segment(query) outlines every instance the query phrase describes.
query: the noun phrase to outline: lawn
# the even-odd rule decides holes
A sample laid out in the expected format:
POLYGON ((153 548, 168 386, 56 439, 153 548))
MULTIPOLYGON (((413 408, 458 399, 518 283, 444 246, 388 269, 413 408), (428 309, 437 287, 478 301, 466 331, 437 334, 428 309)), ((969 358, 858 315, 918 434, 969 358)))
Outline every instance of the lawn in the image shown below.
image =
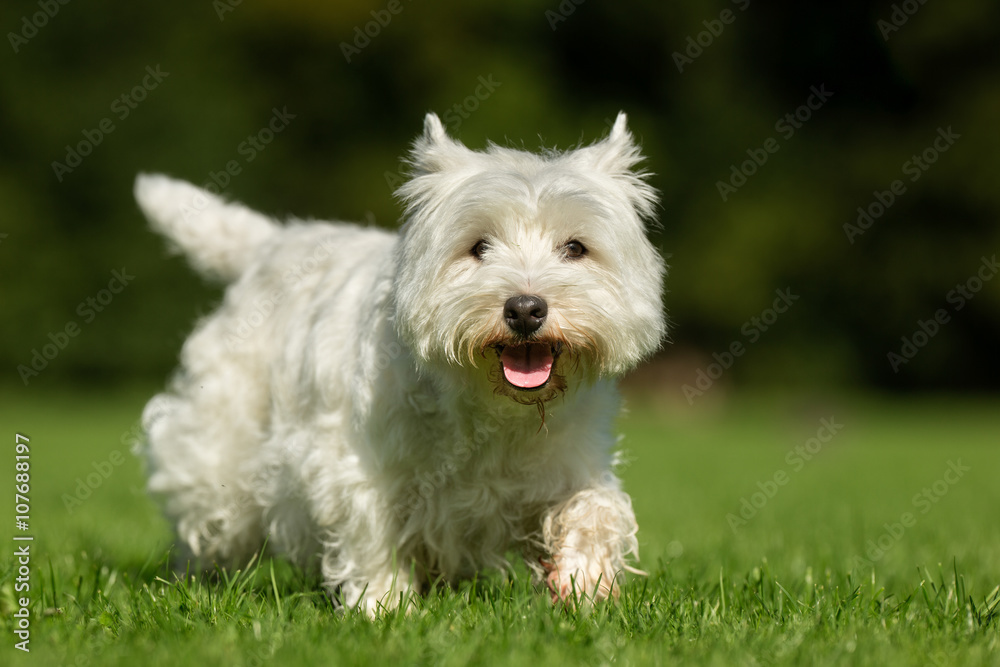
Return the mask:
POLYGON ((628 460, 622 473, 639 517, 642 564, 650 576, 632 578, 620 601, 577 610, 553 607, 519 567, 508 575, 489 574, 456 590, 440 589, 414 601, 408 614, 393 614, 373 622, 336 611, 313 582, 278 559, 253 563, 246 571, 205 579, 179 579, 166 567, 171 533, 145 495, 140 467, 126 446, 148 391, 106 394, 94 392, 31 399, 18 390, 0 393, 6 459, 0 479, 6 519, 0 534, 0 664, 65 665, 531 664, 891 665, 1000 664, 1000 442, 1000 402, 994 399, 881 399, 862 396, 820 401, 802 396, 741 398, 691 409, 648 396, 636 396, 621 423, 628 460), (17 596, 14 534, 35 536, 31 544, 30 655, 14 649, 17 596), (14 434, 30 436, 30 529, 14 530, 14 434))

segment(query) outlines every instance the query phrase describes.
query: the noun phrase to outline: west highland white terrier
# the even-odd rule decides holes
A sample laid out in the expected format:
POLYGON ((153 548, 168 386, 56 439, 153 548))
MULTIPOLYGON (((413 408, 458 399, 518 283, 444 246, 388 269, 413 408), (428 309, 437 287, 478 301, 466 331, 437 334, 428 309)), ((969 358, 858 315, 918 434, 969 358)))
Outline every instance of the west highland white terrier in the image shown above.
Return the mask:
POLYGON ((575 150, 537 154, 495 146, 476 152, 447 136, 437 116, 430 113, 409 157, 412 175, 396 194, 405 204, 405 222, 398 233, 346 223, 289 221, 286 225, 184 182, 158 175, 139 175, 134 193, 146 217, 202 274, 228 283, 222 305, 199 323, 182 348, 181 366, 166 392, 149 401, 143 416, 150 491, 164 503, 186 556, 203 563, 243 564, 265 545, 305 568, 320 571, 325 588, 341 603, 375 614, 435 581, 456 582, 486 568, 507 566, 506 554, 517 551, 557 601, 616 596, 623 571, 635 571, 637 525, 629 497, 613 471, 616 462, 614 422, 621 406, 614 379, 657 349, 667 329, 661 301, 665 263, 646 237, 644 221, 653 217, 656 195, 636 166, 641 154, 620 114, 607 138, 575 150))

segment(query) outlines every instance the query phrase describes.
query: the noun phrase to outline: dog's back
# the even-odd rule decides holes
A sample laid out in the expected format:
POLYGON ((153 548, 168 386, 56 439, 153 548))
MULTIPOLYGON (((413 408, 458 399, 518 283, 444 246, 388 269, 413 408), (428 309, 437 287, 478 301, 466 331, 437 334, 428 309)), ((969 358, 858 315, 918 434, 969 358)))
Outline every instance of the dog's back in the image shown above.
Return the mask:
POLYGON ((271 498, 263 503, 287 459, 262 469, 258 461, 286 415, 289 419, 316 408, 337 413, 337 404, 352 401, 352 396, 305 394, 325 403, 321 407, 304 404, 297 388, 314 383, 316 372, 337 378, 325 383, 330 389, 353 386, 349 380, 363 351, 328 357, 341 363, 335 368, 307 354, 312 313, 339 308, 345 311, 328 321, 338 323, 326 333, 325 345, 349 346, 361 339, 354 329, 362 325, 363 314, 352 310, 355 300, 342 297, 352 292, 374 294, 367 267, 377 263, 389 267, 395 234, 345 223, 293 222, 286 225, 188 184, 159 175, 138 177, 134 194, 154 229, 168 238, 202 276, 230 282, 220 307, 200 322, 183 347, 180 366, 167 391, 150 400, 142 418, 146 436, 140 452, 150 469, 149 490, 165 501, 167 514, 176 522, 178 535, 191 553, 212 560, 243 562, 263 543, 263 505, 280 506, 281 499, 271 498))

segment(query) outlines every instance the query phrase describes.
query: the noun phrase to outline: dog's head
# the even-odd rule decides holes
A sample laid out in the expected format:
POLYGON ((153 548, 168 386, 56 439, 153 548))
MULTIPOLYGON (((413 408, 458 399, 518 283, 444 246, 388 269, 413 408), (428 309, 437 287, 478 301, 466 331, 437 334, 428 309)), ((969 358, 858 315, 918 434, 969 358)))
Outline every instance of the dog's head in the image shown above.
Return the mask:
POLYGON ((661 303, 664 261, 646 238, 644 220, 652 217, 656 193, 634 168, 642 158, 620 113, 607 139, 573 151, 536 154, 491 145, 485 152, 473 151, 447 136, 437 116, 429 113, 410 158, 414 176, 396 192, 408 207, 398 251, 393 299, 398 332, 422 364, 480 367, 485 363, 497 391, 523 403, 541 403, 559 394, 575 378, 585 382, 601 375, 618 375, 657 349, 667 328, 661 303))

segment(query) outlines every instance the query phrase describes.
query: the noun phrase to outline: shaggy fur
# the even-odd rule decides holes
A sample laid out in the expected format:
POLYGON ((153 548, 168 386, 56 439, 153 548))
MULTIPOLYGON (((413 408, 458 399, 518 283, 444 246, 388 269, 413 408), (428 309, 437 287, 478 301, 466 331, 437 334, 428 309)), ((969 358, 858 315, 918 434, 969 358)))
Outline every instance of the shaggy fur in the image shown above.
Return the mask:
POLYGON ((188 555, 203 562, 243 563, 266 543, 305 568, 319 568, 326 588, 345 603, 374 614, 434 580, 454 581, 506 563, 505 554, 516 550, 559 598, 612 595, 638 549, 632 505, 615 475, 613 422, 620 408, 614 378, 657 349, 666 330, 661 298, 664 263, 645 236, 643 219, 652 215, 656 195, 634 168, 641 158, 621 113, 607 139, 572 151, 535 154, 495 146, 478 153, 449 138, 432 113, 411 154, 412 177, 397 193, 406 206, 406 221, 399 234, 350 224, 292 221, 284 225, 191 185, 159 175, 142 175, 136 181, 135 195, 148 220, 203 274, 229 283, 222 306, 200 323, 182 348, 181 367, 166 392, 152 399, 144 414, 150 491, 160 498, 188 555), (543 299, 548 313, 532 312, 535 331, 527 330, 507 300, 523 294, 543 299))

